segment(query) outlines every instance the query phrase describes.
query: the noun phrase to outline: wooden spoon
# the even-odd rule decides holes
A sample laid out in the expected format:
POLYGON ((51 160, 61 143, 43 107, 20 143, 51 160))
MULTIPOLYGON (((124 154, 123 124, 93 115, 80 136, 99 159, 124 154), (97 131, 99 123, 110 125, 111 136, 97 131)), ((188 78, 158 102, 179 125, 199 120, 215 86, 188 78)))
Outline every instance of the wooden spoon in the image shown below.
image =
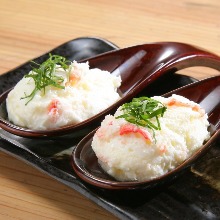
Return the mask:
POLYGON ((72 159, 72 165, 74 170, 79 177, 83 180, 97 187, 118 190, 118 189, 122 190, 141 189, 150 188, 173 179, 179 175, 184 169, 191 165, 203 155, 205 154, 210 147, 214 145, 216 141, 220 136, 220 75, 215 77, 210 78, 197 82, 193 83, 189 85, 173 91, 164 95, 165 97, 169 97, 173 94, 181 95, 201 105, 205 110, 208 115, 208 119, 210 123, 210 130, 211 136, 209 140, 199 149, 190 157, 181 164, 174 169, 167 173, 157 178, 151 180, 139 182, 138 181, 128 182, 120 182, 111 177, 102 170, 101 166, 99 166, 97 158, 95 154, 92 149, 91 145, 92 139, 96 130, 95 130, 85 137, 76 147, 73 152, 72 159))
POLYGON ((116 110, 118 106, 132 98, 147 86, 163 75, 169 72, 174 72, 181 69, 194 66, 205 66, 220 70, 220 57, 211 53, 187 44, 171 42, 163 42, 157 43, 145 44, 117 50, 113 51, 82 61, 83 62, 88 61, 91 68, 99 68, 103 70, 107 70, 115 75, 120 75, 122 79, 122 83, 119 89, 119 92, 121 96, 120 100, 98 114, 80 123, 61 127, 56 129, 42 131, 29 129, 15 125, 8 120, 7 115, 7 111, 5 101, 10 90, 4 93, 0 97, 0 127, 5 130, 16 135, 26 137, 56 137, 70 134, 76 135, 76 136, 86 132, 88 133, 88 128, 94 128, 103 119, 105 115, 110 113, 116 110))

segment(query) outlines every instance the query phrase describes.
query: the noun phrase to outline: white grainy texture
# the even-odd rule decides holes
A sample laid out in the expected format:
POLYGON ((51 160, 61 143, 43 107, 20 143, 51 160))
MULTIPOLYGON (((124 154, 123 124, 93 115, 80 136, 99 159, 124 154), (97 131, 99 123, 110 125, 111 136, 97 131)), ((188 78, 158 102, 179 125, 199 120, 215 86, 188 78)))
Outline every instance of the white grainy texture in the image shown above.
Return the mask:
POLYGON ((168 98, 158 97, 153 97, 153 98, 162 102, 168 108, 163 117, 160 117, 161 130, 155 131, 156 142, 153 138, 153 134, 151 130, 143 127, 138 127, 142 132, 132 132, 121 135, 120 133, 122 126, 136 126, 128 122, 122 118, 118 119, 114 118, 122 113, 119 107, 114 116, 108 115, 103 121, 100 128, 97 131, 93 139, 92 147, 103 169, 118 180, 123 181, 140 181, 152 179, 162 175, 173 169, 193 154, 197 149, 201 147, 204 141, 209 138, 209 133, 207 129, 209 125, 207 120, 207 116, 204 111, 199 105, 181 96, 174 95, 168 98), (151 135, 152 141, 146 140, 142 134, 144 132, 151 135))
POLYGON ((35 86, 33 78, 24 78, 18 82, 14 89, 9 94, 7 98, 7 109, 9 118, 14 124, 36 130, 43 130, 56 128, 67 125, 79 123, 95 115, 108 107, 119 99, 120 99, 117 89, 121 83, 121 79, 110 74, 109 72, 98 69, 89 69, 88 63, 78 63, 73 61, 70 76, 70 82, 68 79, 68 74, 62 68, 57 68, 55 75, 63 77, 65 89, 61 89, 50 86, 46 87, 45 94, 42 90, 37 92, 33 99, 27 104, 28 98, 22 99, 20 98, 30 94, 33 90, 35 86))

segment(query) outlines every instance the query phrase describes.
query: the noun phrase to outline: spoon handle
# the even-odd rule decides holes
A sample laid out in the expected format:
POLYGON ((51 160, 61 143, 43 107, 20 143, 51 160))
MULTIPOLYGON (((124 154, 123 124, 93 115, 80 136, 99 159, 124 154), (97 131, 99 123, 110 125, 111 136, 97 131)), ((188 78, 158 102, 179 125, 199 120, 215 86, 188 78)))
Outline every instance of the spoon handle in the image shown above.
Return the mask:
POLYGON ((152 43, 139 45, 126 48, 118 50, 108 52, 89 59, 89 64, 91 68, 99 68, 110 72, 115 75, 120 75, 122 79, 122 83, 120 90, 124 96, 122 97, 127 96, 128 99, 135 95, 152 82, 163 75, 168 72, 175 72, 182 69, 197 66, 201 66, 213 68, 220 71, 220 57, 214 54, 194 46, 188 44, 173 42, 158 42, 156 43, 152 43))
POLYGON ((162 43, 160 44, 165 44, 167 46, 165 52, 165 53, 170 54, 167 58, 168 61, 166 62, 165 67, 162 71, 175 71, 190 67, 199 66, 209 67, 218 70, 220 70, 220 57, 217 55, 207 51, 191 45, 180 43, 162 43))
MULTIPOLYGON (((140 68, 146 68, 147 73, 148 72, 162 69, 166 70, 171 69, 178 70, 189 67, 198 66, 204 66, 220 70, 220 57, 213 53, 207 51, 201 48, 188 44, 176 42, 157 42, 155 43, 151 43, 133 46, 125 48, 118 50, 111 51, 94 57, 89 59, 89 63, 92 68, 94 67, 102 69, 103 68, 111 72, 115 71, 119 67, 128 61, 133 64, 131 64, 130 68, 137 70, 137 66, 140 68), (147 63, 143 63, 144 60, 147 63), (130 61, 135 61, 134 63, 130 61)), ((83 60, 80 62, 84 62, 88 60, 83 60)), ((129 69, 130 73, 132 71, 129 69)))

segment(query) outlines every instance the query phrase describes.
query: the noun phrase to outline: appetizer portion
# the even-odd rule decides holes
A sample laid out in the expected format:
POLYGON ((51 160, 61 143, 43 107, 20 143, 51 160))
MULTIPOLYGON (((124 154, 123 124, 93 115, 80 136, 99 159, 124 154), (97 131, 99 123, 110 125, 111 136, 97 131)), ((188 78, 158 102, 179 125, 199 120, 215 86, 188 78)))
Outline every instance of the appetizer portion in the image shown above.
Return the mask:
POLYGON ((150 98, 145 97, 135 98, 130 103, 126 103, 118 108, 114 116, 108 114, 101 124, 100 128, 95 133, 92 143, 92 147, 98 159, 98 161, 103 170, 116 179, 120 181, 143 181, 152 179, 160 176, 175 168, 194 153, 198 149, 203 145, 204 141, 210 137, 208 130, 209 123, 207 119, 207 115, 204 110, 198 104, 178 95, 173 95, 168 98, 157 96, 150 98))
POLYGON ((22 78, 8 95, 6 102, 8 117, 10 121, 19 126, 37 130, 43 130, 57 128, 68 125, 79 123, 99 113, 120 99, 117 89, 121 83, 121 78, 111 75, 109 72, 98 69, 89 69, 89 63, 78 63, 75 61, 71 62, 60 56, 56 55, 50 55, 49 59, 39 65, 34 62, 35 68, 22 78))

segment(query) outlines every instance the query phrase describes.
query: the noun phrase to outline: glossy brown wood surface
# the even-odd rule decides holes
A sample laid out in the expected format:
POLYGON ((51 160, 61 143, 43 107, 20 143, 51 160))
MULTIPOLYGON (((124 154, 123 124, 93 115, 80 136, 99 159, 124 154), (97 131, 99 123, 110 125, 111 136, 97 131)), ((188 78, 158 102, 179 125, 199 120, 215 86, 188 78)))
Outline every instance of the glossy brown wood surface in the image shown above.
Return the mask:
MULTIPOLYGON (((61 44, 72 39, 84 36, 96 36, 105 38, 113 42, 121 48, 151 42, 172 41, 181 42, 198 46, 214 53, 220 55, 219 39, 220 33, 220 0, 182 0, 178 1, 162 0, 155 1, 143 0, 132 1, 128 0, 122 1, 100 1, 96 0, 92 1, 80 0, 81 1, 55 0, 36 1, 22 0, 13 1, 0 0, 0 75, 35 57, 39 56, 61 44)), ((117 218, 76 192, 26 164, 0 151, 0 219, 113 219, 117 218)), ((183 72, 200 79, 217 74, 219 72, 204 68, 192 68, 183 72)))

